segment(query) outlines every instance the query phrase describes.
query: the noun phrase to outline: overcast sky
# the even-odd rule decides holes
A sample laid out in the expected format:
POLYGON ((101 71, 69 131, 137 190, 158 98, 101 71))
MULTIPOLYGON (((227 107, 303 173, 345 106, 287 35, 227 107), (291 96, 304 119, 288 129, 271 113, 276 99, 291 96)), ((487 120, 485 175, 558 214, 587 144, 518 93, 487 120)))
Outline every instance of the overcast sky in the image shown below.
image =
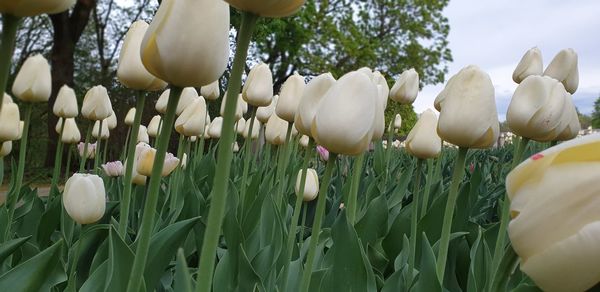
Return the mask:
MULTIPOLYGON (((516 85, 512 80, 512 72, 523 55, 529 48, 536 46, 543 52, 544 69, 561 49, 572 47, 578 54, 580 81, 578 91, 573 95, 575 104, 581 112, 589 114, 593 111, 593 102, 600 94, 600 0, 583 0, 573 1, 551 0, 507 0, 497 1, 451 0, 444 12, 450 23, 449 44, 454 60, 449 66, 449 73, 446 80, 464 67, 471 64, 477 65, 490 75, 496 89, 496 99, 500 120, 504 120, 509 102, 516 85)), ((443 88, 442 84, 435 86, 425 86, 414 104, 415 110, 418 114, 428 108, 433 108, 433 102, 436 96, 443 88)))

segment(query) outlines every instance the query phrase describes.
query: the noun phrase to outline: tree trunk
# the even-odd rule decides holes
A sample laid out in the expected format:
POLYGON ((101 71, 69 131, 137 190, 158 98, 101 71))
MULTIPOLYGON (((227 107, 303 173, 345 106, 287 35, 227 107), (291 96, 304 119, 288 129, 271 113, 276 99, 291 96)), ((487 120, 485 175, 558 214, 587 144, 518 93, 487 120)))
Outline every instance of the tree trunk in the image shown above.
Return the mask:
MULTIPOLYGON (((52 113, 52 109, 58 92, 63 85, 74 86, 74 58, 75 48, 89 20, 91 12, 96 4, 96 0, 79 0, 71 12, 67 11, 59 14, 50 15, 54 30, 52 51, 51 55, 52 91, 51 97, 48 103, 48 112, 52 113)), ((47 126, 49 138, 48 143, 46 159, 46 166, 49 167, 53 166, 55 161, 55 155, 58 138, 55 128, 58 118, 51 114, 48 114, 48 122, 47 126)))

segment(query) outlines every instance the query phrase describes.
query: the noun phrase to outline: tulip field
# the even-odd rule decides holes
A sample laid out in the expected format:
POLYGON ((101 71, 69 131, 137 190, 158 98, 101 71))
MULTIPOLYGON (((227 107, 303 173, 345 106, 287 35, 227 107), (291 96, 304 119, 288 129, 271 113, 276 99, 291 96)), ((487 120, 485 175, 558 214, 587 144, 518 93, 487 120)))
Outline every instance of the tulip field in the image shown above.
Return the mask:
POLYGON ((382 72, 364 66, 339 76, 326 72, 315 72, 310 77, 292 73, 276 91, 270 65, 247 63, 249 47, 260 19, 293 16, 306 2, 301 0, 255 1, 227 0, 162 0, 150 24, 138 19, 131 25, 121 45, 116 79, 135 97, 136 106, 123 115, 116 113, 106 86, 89 87, 82 97, 65 83, 57 92, 51 114, 59 118, 55 130, 59 139, 49 187, 38 188, 24 180, 28 147, 37 138, 31 134, 33 105, 49 102, 52 90, 51 65, 41 54, 28 57, 13 77, 10 72, 16 29, 27 17, 62 12, 74 6, 74 0, 16 1, 12 4, 0 3, 3 24, 0 42, 0 85, 6 90, 0 106, 0 186, 5 186, 0 193, 0 291, 393 291, 593 291, 600 281, 599 214, 600 134, 584 135, 572 97, 579 85, 578 58, 574 49, 564 49, 544 66, 539 48, 528 49, 511 76, 517 85, 506 115, 509 132, 500 132, 494 86, 487 72, 472 64, 451 76, 429 110, 422 112, 406 137, 399 133, 404 119, 398 112, 385 119, 389 104, 411 105, 419 96, 420 78, 416 69, 388 73, 398 77, 392 85, 382 72), (230 44, 230 8, 242 14, 234 44, 230 44), (124 145, 113 146, 112 133, 127 133, 124 145), (144 109, 151 118, 146 126, 141 123, 144 109), (211 116, 210 107, 219 108, 219 116, 211 116), (228 66, 232 46, 233 63, 228 66))

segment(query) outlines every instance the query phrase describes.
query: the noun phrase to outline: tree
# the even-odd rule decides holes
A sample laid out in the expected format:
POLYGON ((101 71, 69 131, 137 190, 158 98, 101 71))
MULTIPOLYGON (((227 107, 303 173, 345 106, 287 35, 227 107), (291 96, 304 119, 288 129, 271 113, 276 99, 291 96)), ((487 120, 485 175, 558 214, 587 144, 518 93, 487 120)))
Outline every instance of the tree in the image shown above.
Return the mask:
POLYGON ((592 120, 591 122, 592 128, 597 129, 599 129, 600 127, 600 95, 596 100, 594 104, 594 110, 592 114, 592 120))

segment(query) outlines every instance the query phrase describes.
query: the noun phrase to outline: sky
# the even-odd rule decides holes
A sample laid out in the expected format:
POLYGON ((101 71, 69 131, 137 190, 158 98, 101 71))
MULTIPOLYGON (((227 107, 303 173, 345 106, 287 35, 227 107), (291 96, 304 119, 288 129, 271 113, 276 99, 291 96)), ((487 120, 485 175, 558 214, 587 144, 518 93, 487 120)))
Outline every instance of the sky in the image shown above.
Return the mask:
MULTIPOLYGON (((544 69, 561 49, 572 48, 578 53, 579 75, 580 80, 578 90, 573 96, 576 107, 583 113, 590 114, 593 110, 593 103, 600 94, 600 11, 600 0, 561 1, 557 0, 505 0, 499 1, 481 0, 451 0, 444 12, 450 22, 449 44, 454 60, 450 65, 446 80, 465 66, 475 64, 490 75, 496 90, 496 100, 500 121, 505 120, 506 112, 516 85, 512 80, 512 72, 526 51, 536 46, 542 51, 544 69)), ((433 108, 433 102, 438 93, 443 89, 443 83, 433 86, 425 86, 414 103, 415 111, 419 113, 429 108, 433 108)))

